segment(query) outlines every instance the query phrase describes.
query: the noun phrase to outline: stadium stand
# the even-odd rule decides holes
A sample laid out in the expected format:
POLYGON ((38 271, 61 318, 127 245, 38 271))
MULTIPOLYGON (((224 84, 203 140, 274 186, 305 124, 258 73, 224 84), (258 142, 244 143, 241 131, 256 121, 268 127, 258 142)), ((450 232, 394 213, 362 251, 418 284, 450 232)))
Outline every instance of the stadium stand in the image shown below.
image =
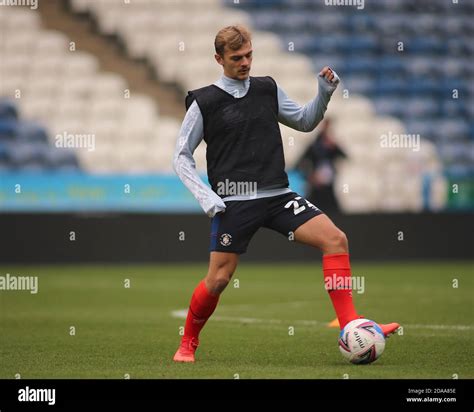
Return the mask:
MULTIPOLYGON (((312 47, 324 52, 338 46, 341 53, 349 48, 354 52, 375 47, 376 41, 373 36, 362 37, 355 42, 348 42, 346 37, 338 34, 324 41, 307 34, 307 25, 302 25, 302 19, 309 23, 310 18, 299 4, 287 2, 285 10, 280 8, 285 2, 245 2, 233 4, 234 9, 226 8, 219 0, 193 1, 156 1, 138 0, 130 7, 107 1, 71 0, 74 11, 91 13, 103 33, 108 35, 116 33, 132 57, 148 59, 152 64, 160 81, 175 84, 185 91, 213 82, 219 75, 219 68, 213 60, 213 36, 220 27, 234 23, 253 24, 255 56, 252 75, 272 75, 292 98, 303 103, 314 97, 316 86, 314 60, 320 67, 329 63, 339 70, 339 66, 330 56, 320 55, 313 59, 302 54, 312 47), (294 33, 296 27, 302 34, 293 38, 297 50, 289 53, 282 45, 281 32, 294 33), (298 13, 286 13, 297 8, 298 13), (308 48, 300 47, 303 42, 308 48)), ((343 99, 341 87, 334 97, 328 113, 335 120, 336 136, 347 149, 349 160, 341 164, 338 187, 349 187, 350 197, 341 190, 337 195, 345 211, 396 210, 419 210, 423 208, 422 190, 424 175, 431 174, 434 178, 432 206, 439 207, 443 203, 444 181, 440 173, 441 167, 433 144, 423 138, 423 151, 409 153, 405 150, 385 150, 381 148, 379 136, 385 133, 405 133, 404 125, 385 113, 377 114, 371 101, 361 95, 364 90, 351 90, 350 99, 343 99), (397 170, 400 174, 393 178, 392 170, 397 170)), ((293 166, 314 135, 298 132, 281 126, 288 167, 293 166)), ((315 29, 324 30, 345 19, 343 15, 330 14, 321 17, 312 22, 315 29)), ((204 152, 201 145, 196 155, 199 164, 203 164, 204 152)), ((312 8, 315 2, 306 2, 308 8, 312 8)), ((352 59, 362 66, 364 61, 352 59)), ((363 86, 365 77, 358 82, 363 86)))
POLYGON ((125 79, 111 72, 100 72, 96 56, 83 52, 69 50, 69 39, 60 32, 42 29, 39 14, 26 8, 1 7, 0 12, 0 24, 3 40, 0 50, 1 72, 0 96, 6 97, 15 102, 22 117, 44 125, 51 146, 61 135, 73 136, 80 140, 82 136, 94 135, 94 150, 75 149, 83 170, 92 173, 130 172, 130 173, 167 171, 171 169, 170 150, 163 152, 163 147, 169 147, 162 141, 169 142, 175 140, 180 124, 175 118, 159 116, 159 109, 154 101, 145 95, 133 94, 126 98, 128 87, 125 79))
MULTIPOLYGON (((130 57, 149 61, 159 82, 176 86, 183 92, 211 83, 221 74, 213 58, 213 38, 219 27, 236 23, 247 24, 253 28, 255 56, 252 75, 272 75, 291 98, 303 104, 314 97, 317 89, 316 72, 327 64, 336 69, 343 81, 333 97, 328 112, 333 121, 336 138, 348 153, 348 159, 340 162, 336 194, 345 212, 389 211, 418 211, 426 207, 433 209, 443 208, 446 202, 447 175, 453 171, 470 176, 473 158, 473 128, 467 120, 472 113, 472 100, 464 97, 473 90, 467 79, 472 73, 472 47, 467 39, 471 29, 461 7, 455 13, 437 0, 421 14, 410 13, 418 8, 410 2, 366 1, 366 8, 356 13, 349 13, 349 7, 331 7, 322 2, 303 0, 228 1, 212 0, 136 0, 124 3, 111 0, 69 0, 73 12, 91 17, 103 35, 118 37, 130 57), (420 135, 420 148, 382 148, 381 137, 391 135, 406 136, 407 133, 420 135), (455 88, 463 98, 454 100, 445 98, 455 88), (405 54, 396 51, 399 36, 404 42, 405 54), (443 14, 447 18, 440 24, 443 14)), ((1 11, 2 27, 14 40, 1 49, 7 81, 1 85, 0 95, 12 96, 12 91, 21 86, 22 98, 17 100, 21 111, 26 117, 44 122, 51 137, 66 130, 75 133, 93 132, 97 137, 97 148, 94 152, 78 151, 81 164, 87 172, 171 172, 171 159, 181 119, 160 116, 156 104, 144 95, 124 100, 125 80, 113 73, 100 73, 94 55, 68 51, 68 40, 61 33, 42 30, 37 16, 26 10, 1 11), (12 34, 17 25, 28 27, 23 32, 12 34)), ((288 169, 293 166, 315 135, 311 133, 303 133, 281 126, 288 169)), ((198 169, 205 171, 205 146, 203 142, 195 153, 198 169)))

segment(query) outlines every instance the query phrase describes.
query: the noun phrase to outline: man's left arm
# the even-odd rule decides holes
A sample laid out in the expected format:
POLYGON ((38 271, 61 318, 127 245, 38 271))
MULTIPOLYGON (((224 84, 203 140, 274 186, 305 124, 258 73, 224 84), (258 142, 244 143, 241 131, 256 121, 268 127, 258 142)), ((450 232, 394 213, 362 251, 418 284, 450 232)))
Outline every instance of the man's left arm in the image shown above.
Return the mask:
POLYGON ((313 100, 302 106, 291 100, 279 86, 278 89, 279 122, 298 131, 309 132, 313 130, 323 118, 332 94, 339 83, 339 78, 335 71, 326 66, 318 75, 318 94, 313 100))

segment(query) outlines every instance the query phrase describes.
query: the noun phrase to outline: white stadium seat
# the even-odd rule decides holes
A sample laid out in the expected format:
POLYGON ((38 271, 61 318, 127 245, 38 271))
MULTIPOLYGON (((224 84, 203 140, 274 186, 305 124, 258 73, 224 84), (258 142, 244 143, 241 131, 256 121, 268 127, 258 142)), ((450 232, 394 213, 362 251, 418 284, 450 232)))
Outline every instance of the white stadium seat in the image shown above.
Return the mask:
POLYGON ((67 76, 71 79, 81 77, 88 76, 97 72, 99 67, 98 59, 94 56, 88 53, 78 51, 69 52, 67 56, 64 60, 65 71, 67 76))

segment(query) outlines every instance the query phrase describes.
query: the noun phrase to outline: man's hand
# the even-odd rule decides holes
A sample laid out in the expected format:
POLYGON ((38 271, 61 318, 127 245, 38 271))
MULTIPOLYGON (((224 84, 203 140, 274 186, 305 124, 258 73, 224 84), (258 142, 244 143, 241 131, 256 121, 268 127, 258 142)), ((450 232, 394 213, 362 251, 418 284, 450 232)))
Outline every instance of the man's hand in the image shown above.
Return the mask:
POLYGON ((205 212, 208 216, 212 218, 213 217, 218 213, 225 211, 226 207, 225 203, 216 193, 212 191, 209 197, 206 204, 202 206, 205 212))
POLYGON ((224 212, 226 208, 224 203, 224 205, 223 207, 220 205, 215 205, 213 206, 208 210, 206 212, 207 215, 212 218, 213 217, 217 214, 221 212, 224 212))
POLYGON ((326 66, 320 71, 319 76, 323 78, 328 82, 334 85, 338 84, 340 79, 339 78, 335 71, 330 68, 326 66))

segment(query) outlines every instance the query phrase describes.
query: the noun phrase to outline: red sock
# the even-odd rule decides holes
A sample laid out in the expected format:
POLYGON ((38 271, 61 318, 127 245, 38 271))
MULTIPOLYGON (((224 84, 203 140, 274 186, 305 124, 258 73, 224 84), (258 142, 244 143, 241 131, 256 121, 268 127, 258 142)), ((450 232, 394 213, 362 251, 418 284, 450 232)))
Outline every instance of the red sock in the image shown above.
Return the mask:
POLYGON ((192 296, 187 316, 184 333, 184 336, 189 337, 194 337, 197 339, 201 330, 210 316, 212 315, 217 305, 219 299, 219 295, 214 295, 210 294, 205 285, 204 281, 201 281, 196 288, 192 296))
POLYGON ((323 256, 323 269, 325 286, 332 301, 341 329, 348 323, 353 320, 358 318, 353 302, 351 285, 350 281, 351 275, 349 256, 346 252, 342 254, 332 254, 323 256))

